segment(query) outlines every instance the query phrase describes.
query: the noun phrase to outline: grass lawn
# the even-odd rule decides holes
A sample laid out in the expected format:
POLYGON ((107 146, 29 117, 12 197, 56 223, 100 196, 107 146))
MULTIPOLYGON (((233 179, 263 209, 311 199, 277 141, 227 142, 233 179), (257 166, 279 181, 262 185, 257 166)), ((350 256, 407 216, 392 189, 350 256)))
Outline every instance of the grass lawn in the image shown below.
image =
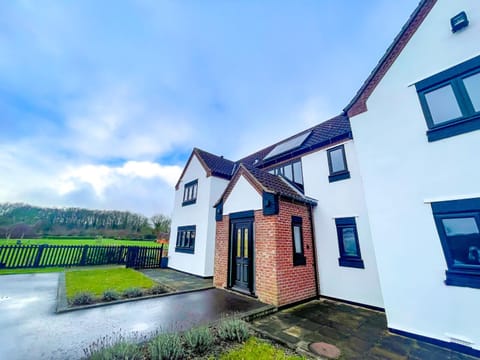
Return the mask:
MULTIPOLYGON (((90 239, 80 239, 58 238, 44 238, 40 239, 25 239, 21 240, 22 245, 39 245, 43 244, 54 245, 103 245, 130 246, 153 247, 157 247, 162 246, 154 241, 142 241, 124 240, 120 240, 109 238, 104 238, 98 239, 94 238, 90 239)), ((0 246, 5 245, 17 245, 17 239, 0 239, 0 246)))
POLYGON ((235 348, 220 356, 221 360, 247 359, 256 360, 266 360, 270 359, 283 360, 301 360, 305 358, 299 356, 286 354, 283 350, 276 347, 266 342, 254 337, 252 337, 243 344, 236 348, 235 348))
POLYGON ((141 273, 134 270, 121 267, 116 268, 80 270, 67 270, 66 275, 66 290, 67 298, 72 298, 77 292, 89 292, 95 296, 101 296, 105 290, 114 290, 121 292, 128 288, 134 287, 139 288, 148 289, 158 284, 141 273))

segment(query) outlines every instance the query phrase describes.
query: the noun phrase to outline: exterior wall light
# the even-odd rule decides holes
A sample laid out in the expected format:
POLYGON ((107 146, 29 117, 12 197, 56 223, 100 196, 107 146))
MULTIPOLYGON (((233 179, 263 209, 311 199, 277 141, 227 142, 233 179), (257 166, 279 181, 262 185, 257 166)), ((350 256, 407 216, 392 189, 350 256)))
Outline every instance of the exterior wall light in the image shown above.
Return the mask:
POLYGON ((454 33, 468 26, 469 22, 466 14, 465 11, 463 11, 451 18, 450 21, 453 34, 454 33))

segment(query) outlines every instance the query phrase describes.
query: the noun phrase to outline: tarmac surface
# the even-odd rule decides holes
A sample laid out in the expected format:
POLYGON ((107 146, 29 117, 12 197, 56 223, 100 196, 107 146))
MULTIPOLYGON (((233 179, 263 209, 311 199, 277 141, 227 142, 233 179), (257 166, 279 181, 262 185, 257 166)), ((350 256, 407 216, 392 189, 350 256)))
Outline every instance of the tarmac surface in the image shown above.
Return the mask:
POLYGON ((141 336, 150 334, 157 331, 184 330, 201 323, 213 322, 228 314, 246 312, 264 307, 264 304, 249 298, 218 289, 210 289, 158 298, 125 303, 59 314, 55 313, 59 273, 42 274, 6 275, 0 276, 0 359, 16 360, 69 359, 80 359, 84 354, 83 349, 103 337, 118 333, 129 335, 136 332, 141 336))

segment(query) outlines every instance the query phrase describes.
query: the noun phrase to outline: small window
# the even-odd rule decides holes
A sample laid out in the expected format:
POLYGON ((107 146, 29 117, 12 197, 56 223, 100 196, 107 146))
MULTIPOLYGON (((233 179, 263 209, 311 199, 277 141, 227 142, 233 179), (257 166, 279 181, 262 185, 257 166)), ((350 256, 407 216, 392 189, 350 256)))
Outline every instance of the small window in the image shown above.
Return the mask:
POLYGON ((480 129, 480 56, 479 56, 419 82, 415 84, 428 129, 427 136, 429 141, 434 141, 468 132, 475 130, 480 129))
POLYGON ((306 259, 304 255, 303 241, 302 224, 302 217, 292 216, 292 228, 293 250, 293 266, 303 265, 307 264, 306 263, 306 259))
POLYGON ((341 180, 350 178, 350 174, 348 170, 345 153, 344 145, 341 145, 334 148, 327 150, 328 162, 330 174, 329 177, 329 182, 333 182, 341 180))
POLYGON ((183 201, 182 206, 190 205, 196 203, 197 195, 198 184, 198 180, 195 180, 185 184, 184 189, 183 201))
POLYGON ((195 224, 190 226, 184 226, 178 227, 177 232, 177 239, 176 243, 175 252, 189 253, 193 254, 195 245, 196 228, 195 224))
POLYGON ((432 203, 432 210, 448 268, 446 272, 446 278, 445 282, 447 285, 462 286, 480 288, 480 198, 474 199, 458 200, 432 203))
POLYGON ((364 268, 364 264, 362 259, 360 250, 355 218, 353 216, 348 218, 338 218, 334 220, 336 224, 340 255, 339 260, 339 265, 345 267, 364 268))

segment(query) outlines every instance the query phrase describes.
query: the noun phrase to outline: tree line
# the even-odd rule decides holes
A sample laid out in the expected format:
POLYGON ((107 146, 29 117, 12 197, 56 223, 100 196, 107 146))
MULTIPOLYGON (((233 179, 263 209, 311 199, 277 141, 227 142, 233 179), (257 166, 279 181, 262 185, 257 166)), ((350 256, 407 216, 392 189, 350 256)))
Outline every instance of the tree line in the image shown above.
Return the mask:
POLYGON ((150 218, 143 215, 127 211, 105 210, 95 210, 80 208, 53 208, 34 206, 21 203, 0 203, 0 238, 29 238, 55 236, 77 236, 92 237, 99 236, 119 238, 146 239, 155 239, 159 234, 170 233, 170 218, 162 214, 155 215, 150 218))

